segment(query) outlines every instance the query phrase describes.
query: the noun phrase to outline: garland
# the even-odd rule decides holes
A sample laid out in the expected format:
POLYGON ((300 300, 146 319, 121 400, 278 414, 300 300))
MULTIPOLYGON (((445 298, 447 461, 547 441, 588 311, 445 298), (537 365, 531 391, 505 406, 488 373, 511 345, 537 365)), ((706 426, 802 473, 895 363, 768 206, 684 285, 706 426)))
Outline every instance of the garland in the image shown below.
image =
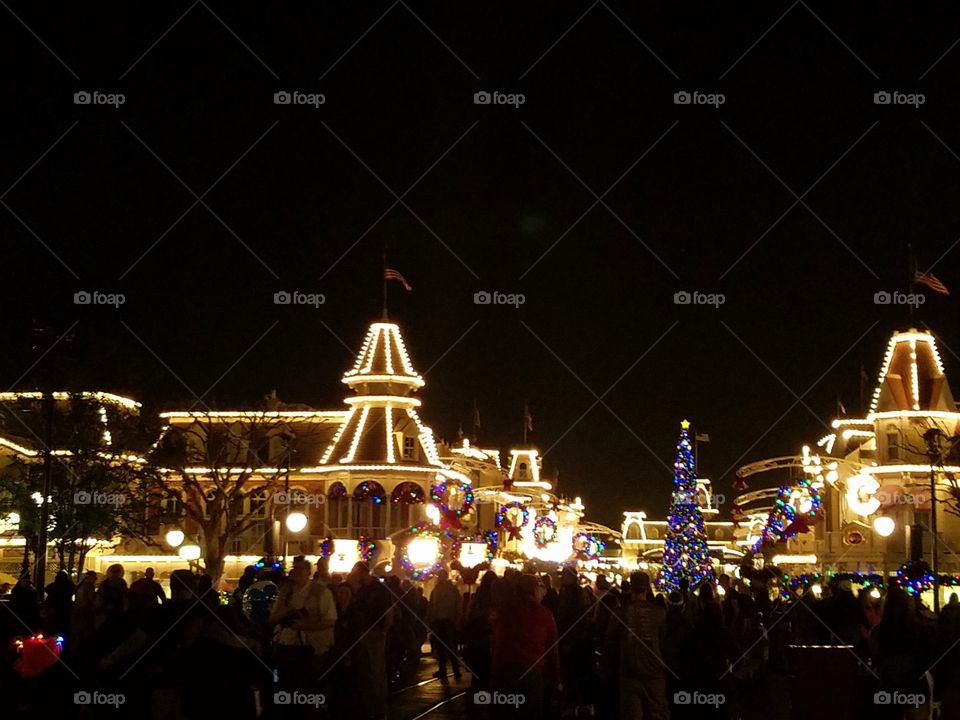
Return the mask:
POLYGON ((580 531, 574 535, 572 543, 573 551, 577 559, 583 561, 596 560, 606 547, 604 541, 585 531, 580 531))
POLYGON ((780 485, 774 505, 769 514, 765 525, 758 539, 751 548, 752 552, 757 553, 765 543, 774 543, 787 540, 798 534, 809 531, 809 519, 816 517, 821 506, 821 496, 819 490, 812 486, 812 478, 804 477, 796 481, 796 486, 802 491, 806 491, 809 496, 811 506, 808 512, 802 513, 792 505, 791 498, 793 489, 790 482, 780 485))
POLYGON ((496 522, 497 526, 502 527, 508 532, 508 540, 520 540, 520 529, 526 526, 529 521, 529 510, 524 504, 519 501, 514 501, 501 506, 496 514, 496 522), (522 519, 518 526, 509 517, 508 512, 512 509, 516 509, 521 511, 522 515, 522 519))
POLYGON ((371 499, 376 504, 380 504, 384 503, 386 499, 385 495, 381 493, 382 488, 375 488, 370 481, 362 481, 357 487, 354 493, 354 500, 364 500, 371 499))
POLYGON ((556 541, 558 535, 556 522, 546 516, 541 516, 534 522, 533 531, 534 540, 537 548, 542 549, 546 547, 549 543, 556 541))
POLYGON ((328 535, 320 544, 320 553, 321 557, 329 557, 333 553, 334 549, 335 542, 332 536, 328 535))
POLYGON ((910 595, 917 595, 934 589, 935 577, 925 561, 907 561, 897 569, 896 583, 910 595))
POLYGON ((461 525, 460 519, 473 508, 474 494, 471 484, 467 482, 458 482, 458 489, 464 498, 462 503, 458 509, 451 509, 446 500, 448 493, 448 480, 444 480, 433 485, 431 492, 431 499, 438 505, 441 521, 441 528, 451 527, 459 529, 461 525))
POLYGON ((376 548, 375 541, 368 539, 361 534, 358 541, 358 551, 360 559, 364 562, 370 562, 375 554, 376 548))
POLYGON ((423 580, 443 568, 442 558, 442 552, 439 552, 436 560, 433 564, 423 567, 415 567, 409 557, 409 546, 415 537, 435 537, 439 545, 445 533, 432 524, 424 522, 410 528, 411 536, 404 545, 401 554, 401 563, 411 576, 412 580, 423 580))

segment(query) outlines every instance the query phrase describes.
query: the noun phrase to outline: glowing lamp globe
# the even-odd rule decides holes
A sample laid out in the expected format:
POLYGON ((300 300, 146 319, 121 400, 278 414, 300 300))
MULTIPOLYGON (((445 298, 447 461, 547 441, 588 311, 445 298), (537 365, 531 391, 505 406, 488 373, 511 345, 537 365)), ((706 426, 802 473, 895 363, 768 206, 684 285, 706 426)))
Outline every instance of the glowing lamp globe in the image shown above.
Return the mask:
POLYGON ((425 537, 419 537, 410 541, 407 550, 407 555, 412 565, 417 566, 431 565, 436 562, 440 551, 439 542, 437 538, 425 537))
POLYGON ((895 531, 896 524, 893 518, 886 516, 877 516, 873 522, 873 529, 882 537, 888 537, 895 531))
POLYGON ((184 542, 185 536, 183 531, 178 529, 174 529, 166 532, 165 539, 166 543, 171 547, 175 548, 180 546, 184 542))
POLYGON ((287 515, 285 522, 287 529, 295 533, 301 532, 307 526, 307 516, 301 512, 292 512, 287 515))
POLYGON ((438 524, 440 520, 440 514, 439 509, 436 505, 428 504, 425 511, 428 519, 434 524, 438 524))
POLYGON ((186 560, 191 561, 199 559, 201 554, 201 548, 197 545, 182 545, 179 549, 178 553, 180 558, 186 560))

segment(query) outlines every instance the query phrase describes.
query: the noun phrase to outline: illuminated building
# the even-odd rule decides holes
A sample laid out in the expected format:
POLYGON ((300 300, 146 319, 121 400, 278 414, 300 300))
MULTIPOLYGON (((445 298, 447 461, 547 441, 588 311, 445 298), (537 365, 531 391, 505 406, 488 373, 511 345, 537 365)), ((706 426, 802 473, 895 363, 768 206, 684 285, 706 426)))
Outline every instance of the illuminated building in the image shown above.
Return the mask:
MULTIPOLYGON (((820 520, 811 524, 811 530, 788 541, 782 553, 817 556, 809 569, 832 571, 891 573, 911 555, 911 533, 914 545, 922 535, 923 559, 931 561, 930 475, 932 465, 924 435, 934 429, 942 435, 943 448, 949 447, 960 430, 960 414, 948 383, 935 338, 930 332, 912 330, 894 333, 890 338, 869 404, 862 417, 839 416, 829 423, 830 432, 804 448, 801 455, 762 460, 743 467, 737 474, 745 478, 766 471, 781 471, 782 480, 805 473, 820 486, 824 511, 820 520)), ((960 560, 948 549, 960 543, 960 521, 947 509, 957 509, 957 486, 953 478, 960 470, 957 450, 944 454, 942 465, 936 463, 940 574, 960 574, 960 560)), ((738 532, 738 541, 746 546, 756 537, 756 530, 768 508, 772 490, 754 490, 736 499, 746 509, 747 520, 738 532)))

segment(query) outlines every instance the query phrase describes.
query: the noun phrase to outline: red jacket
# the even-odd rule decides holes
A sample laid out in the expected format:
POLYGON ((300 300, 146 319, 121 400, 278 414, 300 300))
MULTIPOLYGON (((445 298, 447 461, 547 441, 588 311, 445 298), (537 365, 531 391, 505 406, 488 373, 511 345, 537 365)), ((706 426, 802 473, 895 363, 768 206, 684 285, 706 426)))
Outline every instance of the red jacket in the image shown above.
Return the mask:
POLYGON ((557 628, 552 613, 532 598, 522 598, 497 612, 493 633, 492 656, 494 672, 500 674, 515 671, 525 672, 532 667, 540 669, 548 682, 557 680, 559 673, 559 659, 557 647, 557 628))

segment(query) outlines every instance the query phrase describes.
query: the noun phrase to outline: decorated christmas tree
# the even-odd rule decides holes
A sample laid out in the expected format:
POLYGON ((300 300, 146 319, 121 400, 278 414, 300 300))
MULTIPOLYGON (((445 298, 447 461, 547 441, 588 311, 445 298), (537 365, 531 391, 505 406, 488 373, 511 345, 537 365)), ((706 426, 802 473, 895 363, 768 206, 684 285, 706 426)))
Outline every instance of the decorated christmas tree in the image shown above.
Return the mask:
POLYGON ((690 422, 684 420, 681 424, 681 430, 674 467, 674 490, 668 519, 661 572, 656 582, 658 587, 666 593, 679 588, 679 580, 686 578, 692 591, 703 580, 712 580, 714 576, 708 550, 702 515, 699 504, 695 463, 688 431, 690 422))

